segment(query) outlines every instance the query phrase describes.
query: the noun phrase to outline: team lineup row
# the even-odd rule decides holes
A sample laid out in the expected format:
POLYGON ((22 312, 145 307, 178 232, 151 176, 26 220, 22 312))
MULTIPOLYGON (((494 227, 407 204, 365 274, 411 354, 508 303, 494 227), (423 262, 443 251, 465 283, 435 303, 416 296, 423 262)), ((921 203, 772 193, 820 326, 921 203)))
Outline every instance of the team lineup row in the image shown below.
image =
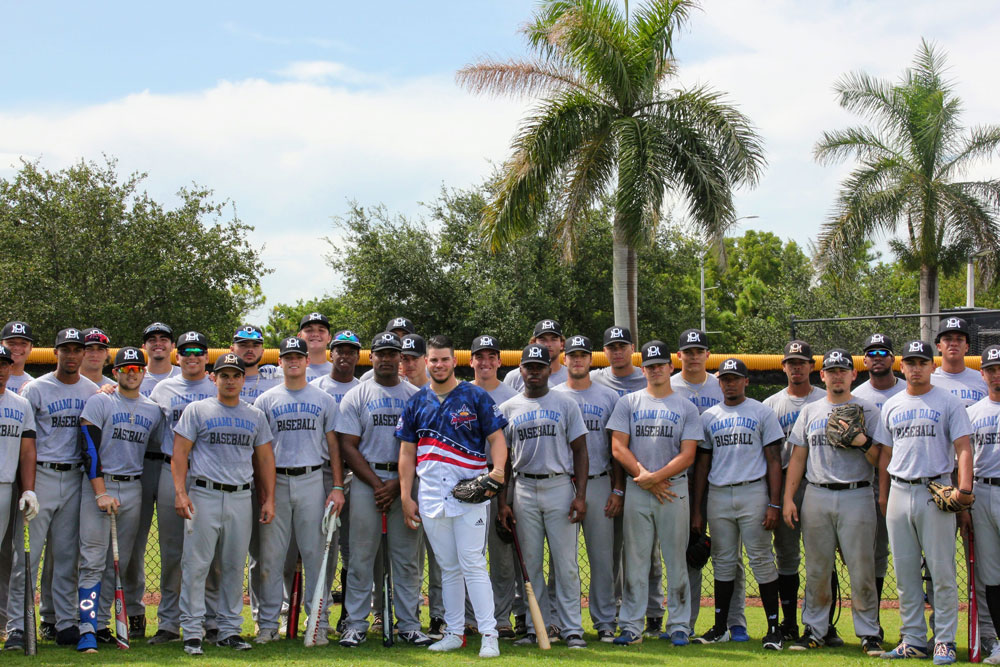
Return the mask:
MULTIPOLYGON (((590 567, 589 612, 599 640, 626 646, 655 635, 676 645, 747 640, 742 548, 759 587, 767 619, 764 648, 804 650, 843 643, 830 623, 835 554, 838 547, 850 574, 853 623, 865 654, 893 658, 933 656, 936 664, 954 663, 958 607, 954 537, 957 526, 979 542, 980 630, 988 664, 1000 663, 990 612, 1000 613, 1000 518, 993 515, 992 489, 1000 484, 1000 456, 995 451, 1000 410, 1000 347, 984 350, 981 373, 965 367, 969 330, 960 317, 945 320, 936 342, 943 366, 935 370, 933 346, 913 340, 901 348, 903 380, 893 375, 894 345, 883 333, 870 336, 863 349, 870 380, 852 390, 856 373, 847 350, 827 350, 820 373, 825 390, 809 385, 815 362, 807 342, 790 341, 782 359, 789 386, 761 403, 745 396, 750 374, 739 359, 725 360, 715 375, 707 373, 708 339, 700 330, 685 330, 676 346, 682 370, 672 375, 670 347, 656 339, 641 346, 641 368, 633 367, 634 344, 626 327, 610 327, 603 336, 609 367, 591 370, 592 344, 586 336, 565 337, 554 319, 538 322, 517 370, 498 380, 500 344, 492 335, 479 336, 471 346, 474 382, 457 381, 453 344, 445 336, 419 337, 409 319, 395 318, 371 343, 372 370, 354 378, 362 343, 352 331, 332 332, 326 316, 312 312, 279 348, 279 367, 260 366, 264 338, 258 326, 241 327, 209 373, 207 338, 154 322, 143 333, 143 347, 119 349, 110 379, 101 376, 111 343, 100 329, 60 330, 55 342, 56 370, 33 380, 23 370, 34 339, 27 323, 9 322, 0 336, 0 515, 27 520, 33 582, 44 547, 41 633, 88 653, 115 639, 108 628, 114 585, 111 537, 114 522, 128 614, 115 633, 145 636, 143 555, 156 506, 161 558, 161 597, 152 644, 183 640, 185 652, 200 655, 204 640, 242 650, 243 565, 249 556, 251 602, 259 644, 276 640, 299 559, 308 593, 319 587, 306 644, 326 644, 331 583, 342 557, 340 646, 366 642, 374 598, 384 637, 444 651, 464 646, 467 626, 482 634, 481 657, 499 656, 498 637, 545 646, 551 638, 584 647, 577 534, 582 527, 590 567), (879 606, 891 543, 903 624, 897 648, 883 653, 879 606), (716 606, 713 627, 695 636, 702 567, 712 555, 716 606), (425 634, 418 619, 424 554, 429 559, 431 628, 425 634), (452 488, 470 477, 487 502, 465 502, 452 488), (929 573, 928 597, 933 605, 931 642, 924 617, 923 561, 929 573), (801 635, 797 618, 800 560, 805 555, 806 579, 801 635), (550 580, 544 585, 543 544, 551 553, 550 580), (664 617, 661 558, 666 576, 666 627, 664 617)), ((7 649, 25 647, 25 559, 4 525, 0 597, 6 604, 7 649)))

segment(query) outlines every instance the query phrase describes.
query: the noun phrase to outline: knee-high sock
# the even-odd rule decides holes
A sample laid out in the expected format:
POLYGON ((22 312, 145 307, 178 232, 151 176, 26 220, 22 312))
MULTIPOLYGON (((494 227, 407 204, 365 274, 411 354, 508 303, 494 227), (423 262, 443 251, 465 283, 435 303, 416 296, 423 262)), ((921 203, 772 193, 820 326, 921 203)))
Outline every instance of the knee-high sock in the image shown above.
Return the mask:
POLYGON ((731 600, 735 586, 735 580, 725 581, 721 581, 716 579, 714 583, 715 601, 715 628, 721 631, 725 631, 727 627, 727 621, 729 613, 731 600))
POLYGON ((797 600, 800 581, 798 573, 790 575, 779 575, 777 582, 781 609, 784 621, 787 625, 797 624, 797 600))

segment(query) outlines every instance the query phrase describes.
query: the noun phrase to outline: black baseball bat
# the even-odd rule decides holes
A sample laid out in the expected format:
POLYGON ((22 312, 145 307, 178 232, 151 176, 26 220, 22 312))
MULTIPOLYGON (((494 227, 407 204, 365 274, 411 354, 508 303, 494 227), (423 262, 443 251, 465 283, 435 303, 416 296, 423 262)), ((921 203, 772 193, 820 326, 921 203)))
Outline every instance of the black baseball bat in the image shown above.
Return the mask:
POLYGON ((387 534, 387 516, 384 511, 381 515, 381 542, 383 573, 382 592, 382 624, 383 646, 390 647, 394 645, 393 630, 393 609, 391 563, 387 534))

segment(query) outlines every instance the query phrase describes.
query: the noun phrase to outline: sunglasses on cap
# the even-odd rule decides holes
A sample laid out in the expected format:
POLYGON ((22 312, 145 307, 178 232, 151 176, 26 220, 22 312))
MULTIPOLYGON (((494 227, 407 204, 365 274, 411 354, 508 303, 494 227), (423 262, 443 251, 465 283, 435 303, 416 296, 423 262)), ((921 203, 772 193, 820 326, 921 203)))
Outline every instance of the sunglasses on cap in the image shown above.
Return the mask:
POLYGON ((99 332, 90 332, 85 337, 85 343, 97 343, 105 345, 109 345, 109 340, 108 336, 103 333, 99 332))
POLYGON ((887 350, 881 349, 877 349, 873 350, 870 350, 865 353, 865 356, 871 358, 879 358, 891 356, 892 353, 887 350))
POLYGON ((125 366, 121 366, 116 369, 119 373, 127 373, 132 372, 137 373, 144 372, 145 368, 141 366, 137 365, 127 365, 125 366))
POLYGON ((185 347, 178 351, 178 355, 184 357, 192 357, 205 355, 207 352, 207 350, 199 347, 195 347, 185 347))
POLYGON ((243 340, 247 340, 262 341, 263 337, 261 333, 257 331, 253 330, 248 331, 246 330, 241 330, 235 333, 234 338, 243 340))

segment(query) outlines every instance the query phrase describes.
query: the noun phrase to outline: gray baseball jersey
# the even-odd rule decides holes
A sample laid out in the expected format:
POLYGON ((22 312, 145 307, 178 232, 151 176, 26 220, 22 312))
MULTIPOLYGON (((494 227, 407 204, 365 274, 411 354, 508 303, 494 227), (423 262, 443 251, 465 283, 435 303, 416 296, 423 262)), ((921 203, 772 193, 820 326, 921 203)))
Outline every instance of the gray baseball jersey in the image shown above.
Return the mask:
POLYGON ((607 425, 607 429, 629 434, 629 448, 637 460, 647 471, 654 472, 664 467, 679 453, 682 440, 701 441, 704 435, 699 413, 693 402, 676 392, 662 398, 655 398, 646 391, 637 391, 620 398, 607 425))
POLYGON ((979 477, 993 478, 1000 477, 1000 417, 1000 402, 994 402, 988 396, 967 409, 973 431, 972 438, 974 457, 974 476, 979 477))
POLYGON ((591 370, 590 377, 591 381, 610 388, 616 392, 619 396, 646 388, 647 382, 645 377, 640 368, 633 367, 633 371, 629 375, 622 377, 615 376, 610 366, 591 370))
POLYGON ((14 393, 20 395, 25 385, 34 378, 26 372, 19 375, 11 374, 6 385, 6 390, 14 393))
POLYGON ((266 444, 272 440, 272 434, 266 418, 262 411, 241 401, 235 406, 224 405, 215 396, 194 402, 187 406, 174 430, 180 436, 190 440, 194 443, 190 455, 190 471, 193 476, 224 484, 241 485, 249 483, 253 480, 252 456, 254 448, 266 444))
POLYGON ((100 457, 102 471, 107 474, 134 475, 142 474, 146 447, 156 442, 150 450, 155 450, 166 434, 165 419, 159 406, 151 400, 141 396, 136 399, 125 398, 118 392, 111 394, 98 393, 88 400, 80 416, 101 429, 101 439, 98 452, 100 457))
POLYGON ((502 382, 494 389, 487 392, 494 401, 495 405, 499 405, 520 393, 502 382))
POLYGON ((877 389, 871 385, 870 380, 863 383, 851 391, 852 395, 866 400, 874 404, 880 411, 887 400, 896 394, 905 390, 906 384, 905 380, 895 377, 896 381, 893 386, 885 390, 877 389))
POLYGON ((337 414, 337 405, 334 398, 318 387, 310 385, 293 391, 283 384, 267 391, 253 404, 264 412, 274 438, 273 445, 276 467, 299 467, 320 465, 324 459, 323 452, 329 456, 325 433, 334 431, 337 414))
POLYGON ((348 383, 342 383, 335 380, 329 375, 312 380, 310 384, 324 391, 334 398, 335 402, 339 405, 346 394, 349 390, 360 383, 360 380, 353 378, 348 383))
POLYGON ((709 408, 722 402, 724 398, 716 376, 708 374, 705 381, 700 384, 694 384, 687 382, 680 372, 671 376, 670 380, 673 391, 691 402, 697 409, 700 414, 709 408))
POLYGON ((321 364, 309 364, 306 371, 306 378, 307 382, 311 382, 316 379, 324 376, 328 376, 332 373, 333 367, 332 362, 328 361, 321 364))
POLYGON ((957 438, 973 433, 969 418, 960 399, 942 387, 932 386, 929 392, 915 397, 904 391, 897 394, 888 400, 883 407, 881 418, 889 436, 884 444, 893 448, 893 454, 887 471, 892 475, 907 479, 938 476, 951 473, 954 467, 955 455, 953 443, 957 438))
MULTIPOLYGON (((838 448, 829 444, 826 437, 828 419, 835 405, 825 398, 811 403, 802 410, 787 441, 795 446, 807 448, 808 455, 805 474, 807 480, 814 484, 872 482, 874 467, 866 460, 864 452, 857 448, 838 448)), ((865 431, 877 443, 885 443, 889 438, 881 421, 878 408, 871 402, 852 395, 848 402, 862 406, 865 417, 865 431)))
MULTIPOLYGON (((187 406, 193 402, 209 398, 214 398, 217 394, 217 389, 214 383, 208 375, 198 381, 190 381, 179 375, 158 383, 149 397, 158 404, 165 415, 168 437, 165 437, 162 446, 163 453, 170 455, 173 450, 173 439, 170 433, 174 430, 187 406)), ((147 451, 156 451, 151 448, 147 451)))
POLYGON ((254 377, 247 376, 240 394, 240 399, 250 404, 254 404, 257 398, 264 394, 266 391, 283 384, 284 380, 282 370, 276 366, 268 365, 258 367, 258 372, 254 377))
POLYGON ((962 401, 964 407, 968 407, 982 399, 988 395, 988 388, 979 371, 968 368, 959 373, 949 373, 938 367, 931 376, 932 385, 941 387, 947 390, 962 401))
MULTIPOLYGON (((523 391, 524 383, 518 366, 507 373, 502 382, 519 393, 523 391)), ((548 382, 549 389, 567 381, 568 377, 568 370, 563 364, 558 371, 551 373, 548 382)))
POLYGON ((411 384, 402 382, 390 388, 373 381, 363 382, 349 390, 340 403, 336 426, 336 432, 360 437, 359 450, 365 460, 371 463, 398 463, 399 453, 399 442, 395 435, 395 428, 408 399, 419 390, 411 384))
POLYGON ((167 379, 181 375, 181 369, 177 366, 171 366, 169 372, 157 374, 151 373, 147 370, 140 386, 140 394, 144 396, 149 397, 157 384, 167 379))
POLYGON ((564 383, 555 387, 553 391, 562 392, 570 396, 577 402, 588 430, 587 443, 589 462, 588 476, 606 472, 610 467, 611 451, 606 426, 620 395, 615 391, 603 385, 592 382, 587 390, 574 390, 564 383))
POLYGON ((581 412, 575 400, 563 392, 550 391, 540 398, 528 398, 522 394, 512 397, 499 407, 509 422, 504 431, 511 454, 512 468, 517 472, 535 474, 566 473, 571 475, 574 471, 572 451, 568 444, 579 437, 588 435, 588 430, 581 412))
POLYGON ((54 372, 50 372, 31 382, 25 387, 23 396, 27 399, 33 408, 36 425, 36 453, 38 462, 63 462, 76 463, 81 460, 81 455, 77 442, 79 417, 87 401, 97 390, 97 385, 81 375, 76 383, 69 385, 57 380, 54 372))
POLYGON ((16 478, 18 471, 21 438, 24 431, 36 430, 34 413, 27 399, 9 391, 4 391, 0 396, 0 483, 13 483, 16 478))
POLYGON ((108 385, 117 385, 116 381, 112 379, 102 375, 99 381, 96 383, 99 388, 108 385))
POLYGON ((771 409, 776 415, 782 428, 786 441, 782 446, 782 469, 787 468, 793 447, 787 439, 803 407, 807 404, 822 399, 827 395, 824 390, 812 386, 809 393, 804 397, 799 398, 791 395, 786 388, 766 398, 762 403, 771 409))
POLYGON ((712 463, 708 478, 710 484, 724 486, 761 479, 767 473, 767 466, 763 450, 764 446, 781 441, 784 435, 776 415, 771 409, 754 399, 748 398, 734 407, 721 403, 708 409, 701 415, 705 438, 699 444, 699 448, 712 451, 712 463))

